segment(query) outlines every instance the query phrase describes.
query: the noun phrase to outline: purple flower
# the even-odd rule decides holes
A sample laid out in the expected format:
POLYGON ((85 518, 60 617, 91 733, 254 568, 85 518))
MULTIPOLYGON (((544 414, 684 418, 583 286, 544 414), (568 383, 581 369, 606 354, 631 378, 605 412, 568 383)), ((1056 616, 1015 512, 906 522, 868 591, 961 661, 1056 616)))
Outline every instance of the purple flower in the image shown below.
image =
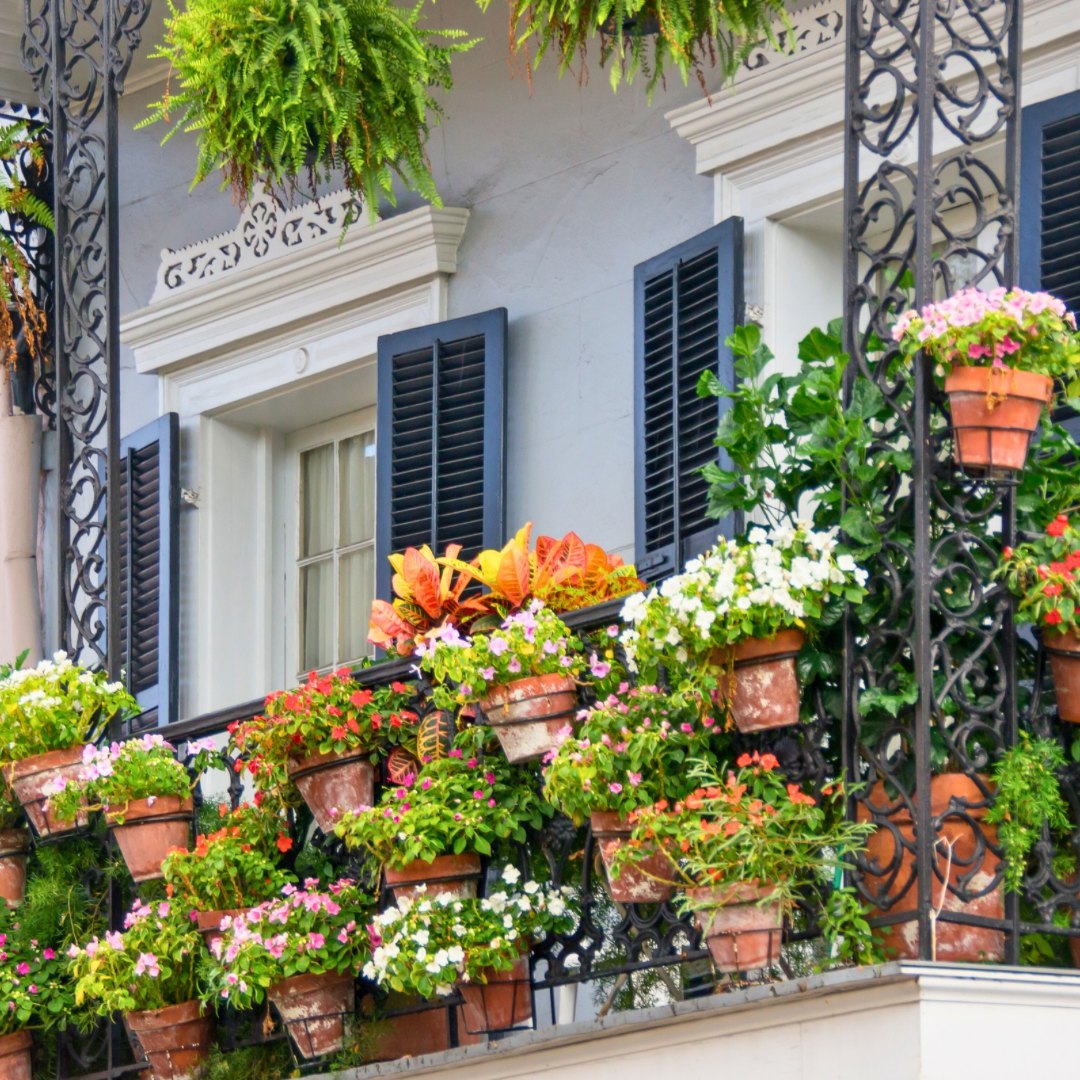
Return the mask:
POLYGON ((490 667, 482 668, 479 671, 480 676, 486 681, 492 681, 495 676, 495 668, 488 666, 490 667))
POLYGON ((569 656, 562 656, 559 661, 561 666, 565 668, 571 667, 574 662, 573 658, 569 656))
POLYGON ((619 633, 619 629, 617 625, 611 625, 607 627, 606 632, 609 638, 616 638, 619 633))
POLYGON ((512 673, 517 673, 521 671, 521 664, 517 657, 513 657, 508 664, 508 671, 512 673))
POLYGON ((596 678, 601 679, 606 677, 610 673, 611 667, 609 663, 599 660, 595 652, 591 654, 590 663, 590 668, 592 675, 596 678))
POLYGON ((504 638, 498 637, 492 637, 489 643, 489 649, 492 654, 497 657, 501 656, 509 646, 508 642, 504 638))

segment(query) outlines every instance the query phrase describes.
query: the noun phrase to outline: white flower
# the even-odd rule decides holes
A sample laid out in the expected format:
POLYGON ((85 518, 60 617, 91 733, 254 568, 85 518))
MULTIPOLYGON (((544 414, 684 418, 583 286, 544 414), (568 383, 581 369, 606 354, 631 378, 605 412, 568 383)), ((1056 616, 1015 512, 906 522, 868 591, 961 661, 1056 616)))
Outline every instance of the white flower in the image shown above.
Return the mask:
POLYGON ((514 924, 513 918, 510 914, 506 914, 503 918, 503 926, 508 929, 512 928, 514 924))
POLYGON ((372 981, 378 981, 378 973, 373 962, 369 961, 363 967, 364 977, 372 981))
POLYGON ((525 893, 529 895, 534 895, 539 889, 539 885, 534 881, 529 881, 524 886, 525 893))
POLYGON ((419 947, 416 951, 415 957, 417 961, 423 963, 427 958, 428 953, 425 947, 419 947))
POLYGON ((846 573, 854 573, 857 568, 854 558, 849 554, 843 554, 837 557, 836 563, 838 568, 846 573))
POLYGON ((503 869, 502 877, 507 883, 512 885, 517 883, 521 876, 520 871, 512 865, 508 865, 503 869))
POLYGON ((556 895, 551 898, 548 903, 548 909, 552 915, 558 917, 565 913, 566 909, 566 905, 562 898, 556 895))
POLYGON ((435 991, 437 996, 447 997, 448 996, 455 992, 455 987, 451 985, 440 984, 435 987, 435 991))
POLYGON ((747 541, 752 545, 763 545, 769 543, 769 537, 767 532, 761 527, 755 527, 748 532, 747 541))
MULTIPOLYGON (((453 945, 446 951, 449 962, 455 964, 464 962, 464 951, 462 947, 458 945, 453 945)), ((465 929, 462 926, 462 931, 465 929)))
POLYGON ((413 940, 420 946, 425 946, 429 943, 430 937, 429 931, 422 929, 416 932, 413 936, 413 940))

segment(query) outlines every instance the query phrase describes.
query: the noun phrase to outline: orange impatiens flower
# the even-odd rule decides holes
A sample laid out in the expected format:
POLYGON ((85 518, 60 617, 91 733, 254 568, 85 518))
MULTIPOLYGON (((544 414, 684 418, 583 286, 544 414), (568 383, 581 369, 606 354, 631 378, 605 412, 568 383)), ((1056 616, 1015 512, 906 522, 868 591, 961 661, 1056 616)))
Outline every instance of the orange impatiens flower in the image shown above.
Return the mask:
POLYGON ((293 840, 284 833, 279 833, 276 844, 280 852, 286 853, 292 849, 293 845, 293 840))

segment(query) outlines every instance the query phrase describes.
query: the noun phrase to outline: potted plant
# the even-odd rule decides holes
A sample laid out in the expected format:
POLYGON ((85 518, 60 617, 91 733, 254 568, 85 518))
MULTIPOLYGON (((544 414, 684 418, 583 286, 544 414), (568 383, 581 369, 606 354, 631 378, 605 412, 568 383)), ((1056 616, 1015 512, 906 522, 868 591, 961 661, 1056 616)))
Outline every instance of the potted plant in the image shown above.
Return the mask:
POLYGON ((1018 600, 1016 616, 1018 622, 1032 624, 1041 631, 1044 649, 1049 654, 1059 718, 1080 724, 1080 579, 1080 533, 1062 513, 1049 523, 1043 536, 1031 542, 1004 549, 1001 563, 994 574, 1018 600))
POLYGON ((205 950, 185 907, 169 900, 147 903, 137 900, 126 917, 124 932, 109 931, 101 938, 95 937, 82 947, 74 943, 67 952, 77 1006, 89 1005, 98 1016, 108 1017, 121 1012, 131 1040, 144 1053, 156 1080, 188 1080, 209 1057, 212 1035, 212 1019, 199 1000, 202 988, 197 972, 205 950))
POLYGON ((424 147, 431 126, 443 113, 435 91, 451 88, 450 57, 472 46, 461 31, 423 29, 420 6, 401 8, 386 0, 338 0, 306 10, 294 0, 265 0, 255 7, 238 0, 193 0, 181 10, 173 6, 165 25, 165 41, 150 57, 168 60, 181 90, 174 94, 171 83, 143 125, 162 120, 172 126, 164 141, 181 131, 198 133, 198 162, 194 185, 220 168, 241 204, 249 200, 258 181, 292 191, 303 184, 315 195, 318 180, 339 170, 347 188, 366 203, 373 224, 381 198, 394 203, 393 177, 396 173, 409 188, 439 206, 424 147))
MULTIPOLYGON (((691 772, 703 785, 675 808, 651 807, 634 812, 634 839, 664 845, 676 860, 685 888, 679 904, 694 912, 718 972, 729 973, 772 967, 779 962, 784 918, 792 913, 802 892, 820 885, 825 873, 845 864, 844 857, 862 847, 873 826, 847 822, 843 815, 844 801, 838 789, 827 788, 824 806, 783 778, 773 754, 742 754, 724 778, 704 762, 694 762, 691 772)), ((627 848, 616 854, 616 862, 631 858, 627 848)))
POLYGON ((212 944, 211 951, 216 962, 208 972, 206 1000, 223 999, 240 1008, 250 1007, 269 997, 302 1057, 309 1058, 334 1053, 342 1049, 347 1024, 355 1013, 355 976, 370 954, 367 927, 372 911, 372 902, 351 879, 342 879, 321 892, 316 879, 307 879, 302 890, 287 884, 279 895, 230 920, 224 936, 212 944))
POLYGON ((286 829, 286 822, 277 815, 244 805, 230 813, 221 806, 222 828, 208 835, 198 834, 194 851, 178 848, 166 856, 161 868, 168 894, 196 912, 195 922, 210 947, 221 935, 224 919, 241 914, 263 902, 279 895, 282 888, 296 880, 294 876, 278 869, 276 857, 291 850, 293 842, 286 829))
POLYGON ((676 874, 664 850, 653 845, 636 845, 633 861, 614 866, 615 852, 631 843, 631 813, 646 806, 681 800, 696 786, 685 770, 689 758, 704 758, 715 765, 715 749, 727 741, 710 714, 701 715, 707 703, 699 691, 671 695, 654 686, 630 688, 623 683, 618 694, 611 694, 586 714, 575 733, 564 727, 558 748, 546 757, 544 797, 578 824, 588 820, 608 875, 608 890, 613 900, 623 903, 665 901, 673 895, 676 874))
POLYGON ((22 902, 25 890, 27 855, 30 845, 30 834, 28 829, 21 826, 23 816, 21 808, 10 789, 0 786, 0 896, 9 908, 15 908, 22 902))
POLYGON ((528 956, 530 944, 549 932, 566 933, 573 929, 574 917, 567 902, 569 888, 555 889, 530 881, 520 885, 521 873, 509 865, 501 873, 501 888, 485 899, 456 898, 448 894, 403 899, 375 917, 371 933, 372 957, 362 971, 367 978, 398 991, 413 991, 425 997, 448 996, 457 988, 462 996, 466 1029, 471 1033, 505 1030, 532 1018, 532 1006, 528 956))
POLYGON ((905 355, 913 356, 923 349, 944 378, 944 389, 949 398, 955 462, 971 476, 1005 477, 1024 467, 1031 438, 1053 394, 1053 379, 1063 380, 1069 400, 1080 394, 1080 349, 1075 320, 1062 301, 1048 294, 1001 287, 987 292, 974 288, 963 290, 940 302, 900 314, 891 333, 905 355))
POLYGON ((374 803, 374 767, 391 748, 413 737, 417 715, 411 710, 416 690, 400 681, 373 690, 360 687, 347 668, 322 677, 312 672, 305 684, 289 692, 274 692, 266 698, 265 715, 229 728, 235 750, 251 756, 253 780, 259 790, 282 785, 283 775, 295 784, 323 832, 330 835, 341 812, 374 803))
POLYGON ((72 820, 80 810, 104 810, 108 827, 112 832, 135 883, 161 879, 161 863, 172 849, 187 849, 193 806, 192 787, 215 756, 213 739, 193 742, 188 748, 190 757, 186 766, 177 760, 174 747, 159 734, 151 733, 104 747, 85 746, 82 756, 83 767, 74 780, 61 775, 46 785, 47 808, 58 820, 72 820))
POLYGON ((805 641, 805 629, 825 613, 826 605, 861 601, 867 576, 850 555, 841 552, 832 533, 818 533, 802 522, 776 528, 771 534, 759 527, 752 528, 744 545, 721 537, 715 549, 687 562, 685 570, 644 595, 630 596, 622 611, 628 629, 621 635, 632 668, 652 675, 660 664, 671 666, 696 665, 706 688, 713 690, 740 730, 746 733, 794 724, 799 721, 800 697, 796 659, 805 641))
POLYGON ((532 602, 528 609, 508 616, 491 634, 476 633, 465 640, 453 626, 444 626, 416 648, 422 670, 430 674, 434 682, 433 699, 438 707, 452 712, 473 701, 479 705, 486 722, 493 728, 510 763, 535 760, 554 748, 558 731, 572 720, 578 704, 574 677, 586 667, 579 640, 571 634, 563 622, 539 601, 532 602))
POLYGON ((54 837, 88 824, 87 810, 78 810, 72 819, 58 818, 46 808, 47 786, 62 777, 74 779, 83 767, 83 748, 118 714, 137 711, 137 704, 121 683, 109 683, 104 674, 84 671, 60 651, 51 661, 43 660, 35 668, 14 670, 0 681, 0 712, 4 717, 4 742, 0 762, 5 779, 24 808, 30 824, 39 837, 54 837))
POLYGON ((526 825, 538 830, 552 811, 533 788, 531 775, 497 758, 464 757, 471 733, 463 733, 447 758, 431 761, 414 777, 406 777, 406 783, 385 791, 379 805, 344 814, 335 831, 348 847, 366 850, 386 872, 386 880, 399 899, 413 895, 420 886, 456 897, 475 896, 481 855, 491 855, 501 841, 526 841, 526 825))

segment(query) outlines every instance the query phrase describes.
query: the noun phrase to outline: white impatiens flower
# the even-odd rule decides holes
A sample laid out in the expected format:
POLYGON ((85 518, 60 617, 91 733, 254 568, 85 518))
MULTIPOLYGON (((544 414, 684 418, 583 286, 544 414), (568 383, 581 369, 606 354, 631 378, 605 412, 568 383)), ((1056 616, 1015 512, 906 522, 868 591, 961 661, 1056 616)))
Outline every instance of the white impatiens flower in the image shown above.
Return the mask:
POLYGON ((769 543, 769 536, 765 529, 758 527, 751 529, 747 537, 748 542, 752 545, 763 545, 769 543))
POLYGON ((418 945, 425 946, 429 943, 430 937, 429 931, 425 929, 420 929, 413 935, 413 939, 418 945))
POLYGON ((539 885, 534 881, 529 881, 524 886, 524 892, 529 895, 534 895, 539 889, 539 885))
POLYGON ((566 911, 566 904, 561 897, 554 895, 548 902, 548 909, 551 914, 557 917, 563 915, 566 911))
POLYGON ((511 865, 507 865, 503 870, 502 877, 508 884, 513 885, 519 881, 521 874, 517 868, 511 865))
MULTIPOLYGON (((465 956, 463 948, 457 945, 453 945, 447 951, 447 957, 450 963, 458 964, 463 962, 465 956)), ((464 926, 461 931, 464 932, 464 926)))

